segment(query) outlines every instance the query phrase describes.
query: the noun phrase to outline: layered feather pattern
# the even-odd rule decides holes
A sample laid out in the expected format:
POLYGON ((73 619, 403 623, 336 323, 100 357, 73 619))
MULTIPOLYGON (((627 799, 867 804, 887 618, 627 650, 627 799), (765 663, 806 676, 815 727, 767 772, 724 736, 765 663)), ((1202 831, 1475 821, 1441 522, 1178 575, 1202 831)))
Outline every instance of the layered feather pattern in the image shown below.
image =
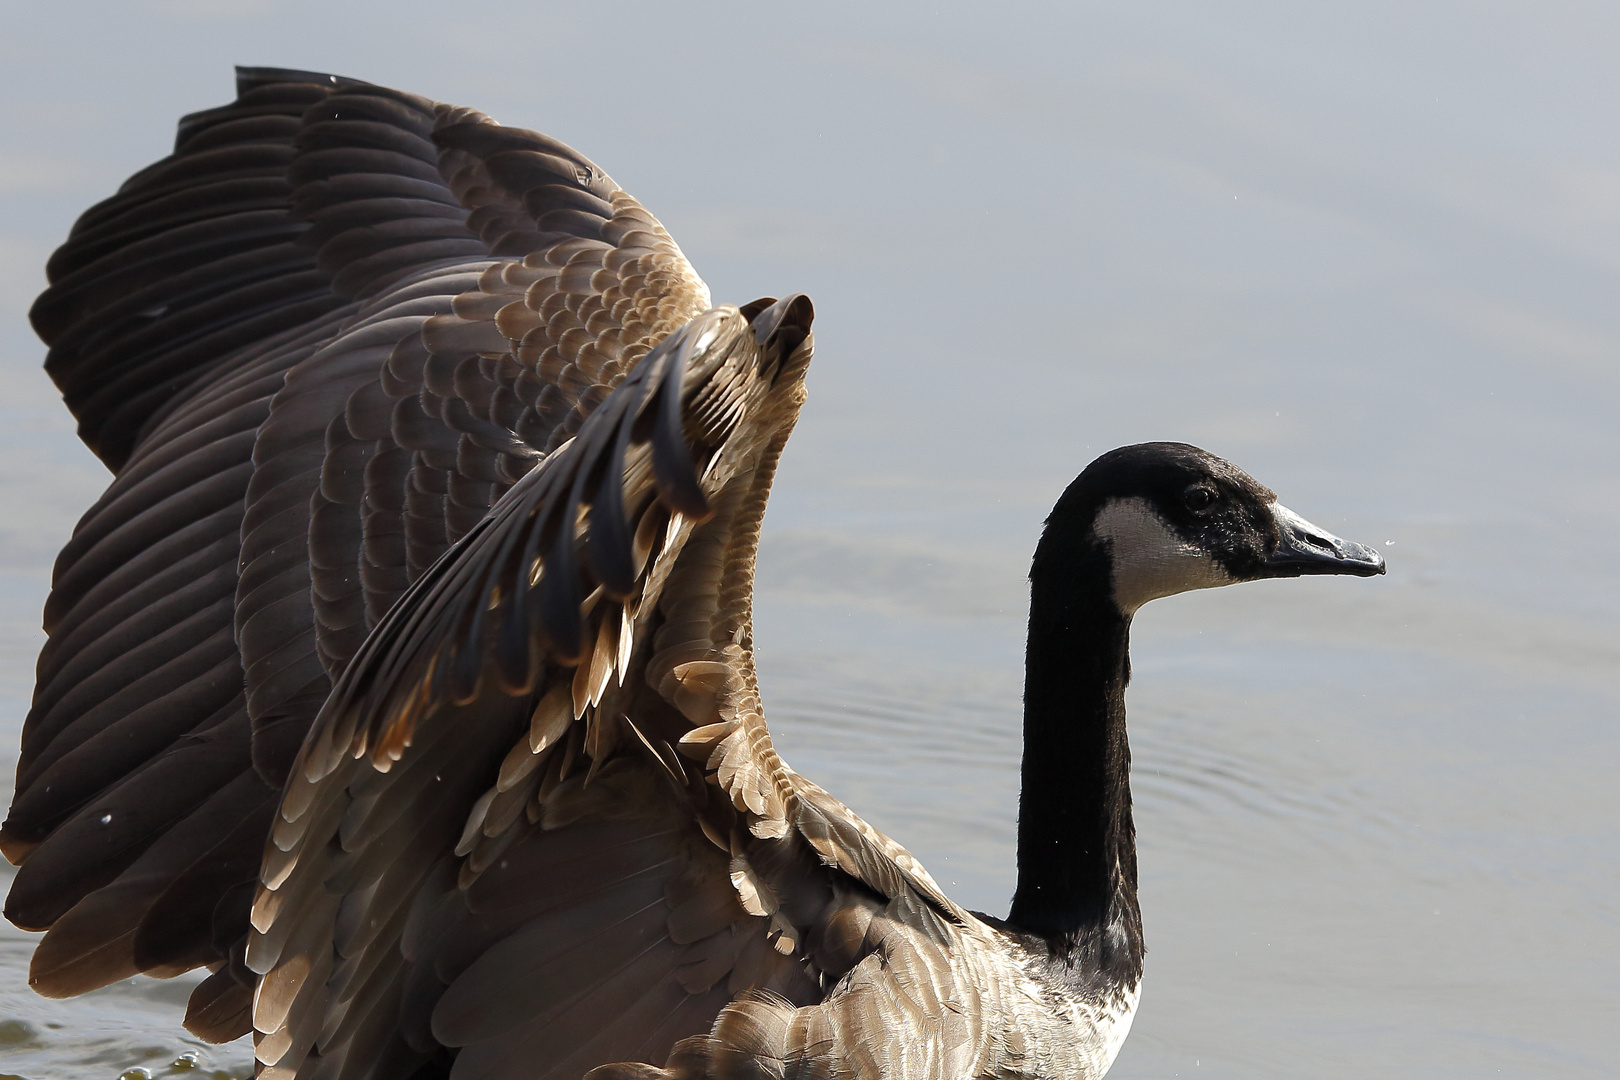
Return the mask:
POLYGON ((20 868, 6 914, 44 935, 32 981, 45 994, 74 994, 135 974, 211 969, 190 1000, 188 1027, 218 1041, 253 1032, 260 1075, 284 1079, 1078 1076, 1111 1056, 1097 1019, 1119 1005, 1052 998, 1036 973, 1040 949, 951 903, 907 852, 786 765, 771 744, 753 662, 752 586, 759 531, 778 460, 803 402, 813 309, 802 295, 719 308, 662 225, 593 163, 553 139, 409 94, 317 73, 243 68, 235 103, 183 119, 175 151, 87 213, 54 258, 33 318, 84 439, 115 474, 59 559, 14 801, 0 847, 20 868))

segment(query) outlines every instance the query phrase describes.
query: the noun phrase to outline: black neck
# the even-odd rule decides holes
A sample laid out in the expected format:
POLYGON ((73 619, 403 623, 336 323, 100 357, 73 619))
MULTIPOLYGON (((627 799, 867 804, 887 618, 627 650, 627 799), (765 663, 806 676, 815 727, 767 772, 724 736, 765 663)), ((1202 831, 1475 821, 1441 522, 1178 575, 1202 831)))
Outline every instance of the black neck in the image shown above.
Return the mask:
POLYGON ((1134 983, 1141 970, 1142 955, 1134 833, 1129 785, 1130 754, 1126 731, 1124 693, 1129 677, 1129 620, 1112 602, 1107 554, 1069 531, 1047 528, 1032 567, 1031 615, 1026 658, 1025 739, 1019 821, 1018 883, 1008 921, 1015 929, 1044 938, 1053 954, 1088 977, 1134 983))

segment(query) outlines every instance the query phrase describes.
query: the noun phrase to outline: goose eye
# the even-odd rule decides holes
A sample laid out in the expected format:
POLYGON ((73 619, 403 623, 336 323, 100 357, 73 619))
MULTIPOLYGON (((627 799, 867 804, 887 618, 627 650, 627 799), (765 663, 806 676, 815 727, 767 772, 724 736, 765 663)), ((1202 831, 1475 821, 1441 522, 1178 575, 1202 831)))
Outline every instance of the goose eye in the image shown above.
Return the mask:
POLYGON ((1208 487, 1199 485, 1191 487, 1184 493, 1183 500, 1186 507, 1193 512, 1198 513, 1208 510, 1217 501, 1218 495, 1214 490, 1208 487))

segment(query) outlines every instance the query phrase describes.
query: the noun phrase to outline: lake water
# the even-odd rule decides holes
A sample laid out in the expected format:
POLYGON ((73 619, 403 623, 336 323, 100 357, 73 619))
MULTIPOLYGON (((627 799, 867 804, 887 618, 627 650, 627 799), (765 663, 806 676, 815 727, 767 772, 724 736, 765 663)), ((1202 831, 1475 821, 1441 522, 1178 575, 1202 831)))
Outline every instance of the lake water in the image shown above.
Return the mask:
MULTIPOLYGON (((1142 1006, 1113 1078, 1613 1077, 1620 1045, 1620 476, 1620 10, 1607 4, 1368 3, 1333 12, 1280 4, 976 5, 565 9, 497 1, 472 7, 170 0, 141 4, 7 5, 0 59, 0 592, 0 768, 11 773, 52 556, 106 478, 74 440, 23 320, 45 257, 79 211, 166 148, 177 114, 228 99, 232 61, 332 69, 474 106, 580 146, 660 216, 723 301, 802 289, 819 308, 811 396, 767 515, 756 621, 767 709, 787 759, 912 849, 967 906, 1003 914, 1012 889, 1026 567, 1046 509, 1081 466, 1110 446, 1160 437, 1195 442, 1242 464, 1310 520, 1387 553, 1387 578, 1273 582, 1161 600, 1137 617, 1129 701, 1148 960, 1142 1006)), ((0 1075, 47 1080, 243 1073, 246 1048, 200 1048, 177 1025, 188 984, 141 981, 62 1003, 25 989, 29 935, 0 930, 0 1075)))

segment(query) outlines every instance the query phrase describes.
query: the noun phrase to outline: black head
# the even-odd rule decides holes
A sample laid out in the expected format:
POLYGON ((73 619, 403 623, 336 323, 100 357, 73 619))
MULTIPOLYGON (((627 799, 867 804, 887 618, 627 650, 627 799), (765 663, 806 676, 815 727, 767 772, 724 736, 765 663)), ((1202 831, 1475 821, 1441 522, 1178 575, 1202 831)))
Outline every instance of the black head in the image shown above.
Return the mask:
POLYGON ((1233 464, 1187 443, 1146 443, 1113 450, 1097 459, 1069 486, 1050 516, 1042 547, 1057 533, 1066 538, 1061 548, 1104 556, 1109 570, 1115 606, 1128 615, 1149 600, 1179 592, 1263 578, 1321 574, 1382 575, 1384 560, 1374 549, 1339 539, 1279 505, 1274 493, 1233 464))

